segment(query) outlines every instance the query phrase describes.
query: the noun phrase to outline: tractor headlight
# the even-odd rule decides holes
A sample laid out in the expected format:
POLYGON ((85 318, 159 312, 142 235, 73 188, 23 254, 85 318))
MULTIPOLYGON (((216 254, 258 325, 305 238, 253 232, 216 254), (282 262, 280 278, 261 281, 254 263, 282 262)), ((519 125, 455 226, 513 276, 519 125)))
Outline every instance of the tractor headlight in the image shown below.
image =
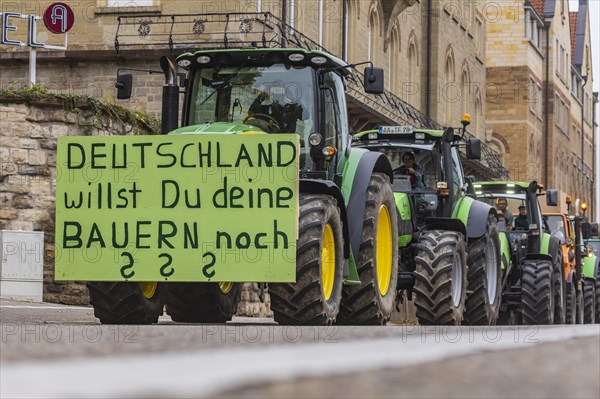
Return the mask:
POLYGON ((323 137, 318 133, 312 133, 309 137, 309 144, 314 147, 315 147, 321 144, 323 137))

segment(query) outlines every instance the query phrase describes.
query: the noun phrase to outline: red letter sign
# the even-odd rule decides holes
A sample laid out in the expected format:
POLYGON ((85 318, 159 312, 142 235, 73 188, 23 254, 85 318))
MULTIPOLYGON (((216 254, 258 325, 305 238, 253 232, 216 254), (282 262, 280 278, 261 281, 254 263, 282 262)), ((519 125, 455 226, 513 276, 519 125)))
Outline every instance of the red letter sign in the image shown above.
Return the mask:
POLYGON ((45 10, 43 19, 48 30, 56 34, 63 34, 69 31, 72 27, 74 23, 74 14, 71 8, 66 3, 53 3, 45 10))

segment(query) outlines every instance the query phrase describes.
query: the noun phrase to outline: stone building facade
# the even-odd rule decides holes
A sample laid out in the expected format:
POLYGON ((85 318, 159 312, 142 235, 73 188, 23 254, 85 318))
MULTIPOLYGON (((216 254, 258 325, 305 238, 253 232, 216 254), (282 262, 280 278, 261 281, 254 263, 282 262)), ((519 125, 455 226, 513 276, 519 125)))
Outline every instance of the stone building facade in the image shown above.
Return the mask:
MULTIPOLYGON (((74 10, 76 22, 69 34, 67 51, 38 51, 37 83, 56 91, 111 99, 115 97, 114 82, 117 68, 158 69, 158 59, 161 54, 174 55, 163 48, 150 51, 123 51, 117 56, 114 46, 118 15, 155 16, 170 14, 225 12, 271 12, 280 19, 285 5, 287 26, 304 34, 334 54, 351 62, 371 61, 385 70, 387 90, 443 125, 459 126, 462 113, 469 112, 473 118, 472 133, 485 139, 483 119, 485 112, 484 90, 485 84, 485 19, 483 15, 483 2, 442 0, 430 2, 415 0, 230 0, 218 2, 211 0, 188 1, 158 0, 83 0, 70 3, 74 10)), ((0 87, 19 87, 28 83, 28 52, 26 47, 3 46, 0 55, 0 87)), ((159 117, 161 76, 137 74, 132 99, 121 104, 159 117)), ((4 2, 3 11, 42 15, 43 7, 38 1, 4 2)), ((18 28, 10 38, 26 41, 26 23, 13 19, 18 28)), ((61 44, 61 39, 50 35, 46 41, 52 44, 61 44)), ((353 128, 366 128, 364 124, 354 120, 353 128)), ((38 30, 45 36, 43 24, 39 23, 38 30)))
MULTIPOLYGON (((568 0, 526 0, 521 2, 500 1, 498 18, 493 23, 488 14, 487 35, 487 104, 486 133, 504 156, 512 177, 519 180, 537 180, 550 188, 557 188, 560 193, 561 211, 567 212, 566 196, 571 195, 574 205, 593 202, 596 182, 594 167, 594 154, 596 150, 593 108, 591 49, 587 0, 580 0, 578 13, 569 13, 568 0), (587 76, 587 84, 583 85, 583 76, 587 76), (584 111, 582 128, 582 106, 584 111)), ((592 208, 587 216, 596 217, 598 211, 592 208)))

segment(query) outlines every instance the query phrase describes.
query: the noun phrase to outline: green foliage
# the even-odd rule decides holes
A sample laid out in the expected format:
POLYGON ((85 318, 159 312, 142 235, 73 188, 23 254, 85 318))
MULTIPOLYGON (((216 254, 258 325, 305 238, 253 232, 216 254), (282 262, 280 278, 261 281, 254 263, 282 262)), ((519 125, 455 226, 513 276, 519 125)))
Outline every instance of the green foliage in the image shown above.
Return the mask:
POLYGON ((95 128, 102 130, 107 129, 108 120, 119 121, 127 125, 131 126, 134 134, 159 134, 160 130, 160 120, 156 118, 151 117, 145 113, 131 110, 117 104, 110 100, 103 101, 93 97, 82 95, 74 95, 50 92, 42 86, 36 85, 32 87, 14 89, 10 88, 6 89, 0 89, 0 99, 11 100, 16 102, 35 103, 45 103, 59 105, 67 111, 87 116, 86 113, 91 113, 93 117, 91 125, 84 126, 84 130, 89 133, 95 128))

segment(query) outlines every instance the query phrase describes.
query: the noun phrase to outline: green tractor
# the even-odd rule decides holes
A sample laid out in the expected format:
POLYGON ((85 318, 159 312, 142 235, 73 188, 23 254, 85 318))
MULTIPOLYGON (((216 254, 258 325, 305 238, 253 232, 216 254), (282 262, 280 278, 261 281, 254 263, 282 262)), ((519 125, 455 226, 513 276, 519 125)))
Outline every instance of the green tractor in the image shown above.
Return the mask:
POLYGON ((548 206, 557 206, 557 190, 543 191, 544 187, 536 182, 478 182, 474 184, 477 197, 491 205, 499 206, 504 202, 499 220, 500 237, 502 252, 502 295, 501 324, 517 324, 522 322, 527 325, 558 324, 565 324, 567 300, 565 270, 563 252, 560 241, 556 236, 552 236, 550 229, 542 214, 538 197, 544 195, 548 206))
MULTIPOLYGON (((395 303, 398 260, 398 250, 394 243, 398 224, 391 182, 393 177, 391 164, 385 155, 351 147, 344 83, 353 66, 325 52, 298 48, 263 48, 254 43, 252 48, 209 49, 180 54, 174 64, 164 56, 160 61, 164 73, 162 133, 171 135, 200 134, 222 135, 247 134, 247 140, 260 140, 261 134, 293 133, 299 134, 299 171, 296 283, 269 283, 268 288, 275 320, 281 324, 328 325, 333 323, 382 325, 389 321, 395 303), (185 71, 183 106, 179 107, 178 67, 185 71)), ((92 282, 88 284, 96 316, 104 323, 153 323, 162 313, 164 304, 172 319, 179 322, 225 322, 234 315, 240 294, 241 282, 193 282, 163 283, 92 282)), ((368 93, 381 93, 383 89, 383 70, 369 66, 365 71, 364 89, 368 93)), ((118 78, 119 98, 131 97, 131 74, 120 74, 118 78)))
POLYGON ((580 221, 576 218, 576 230, 581 230, 579 236, 582 240, 578 240, 577 245, 579 256, 577 258, 581 259, 581 278, 582 282, 581 289, 582 293, 581 297, 583 305, 578 313, 578 321, 587 324, 600 324, 600 239, 598 236, 598 225, 580 221), (581 227, 577 226, 578 222, 581 222, 581 227))
POLYGON ((465 123, 461 133, 456 134, 454 129, 436 130, 415 129, 408 126, 383 126, 377 129, 355 134, 353 146, 384 154, 391 160, 394 171, 393 189, 398 213, 399 233, 398 244, 400 258, 398 286, 402 300, 406 291, 409 300, 414 296, 417 318, 421 324, 457 325, 464 322, 475 325, 486 325, 495 324, 500 308, 501 278, 500 245, 495 208, 474 198, 471 180, 465 177, 460 160, 459 146, 466 146, 468 159, 480 159, 481 143, 477 138, 463 139, 465 123))

